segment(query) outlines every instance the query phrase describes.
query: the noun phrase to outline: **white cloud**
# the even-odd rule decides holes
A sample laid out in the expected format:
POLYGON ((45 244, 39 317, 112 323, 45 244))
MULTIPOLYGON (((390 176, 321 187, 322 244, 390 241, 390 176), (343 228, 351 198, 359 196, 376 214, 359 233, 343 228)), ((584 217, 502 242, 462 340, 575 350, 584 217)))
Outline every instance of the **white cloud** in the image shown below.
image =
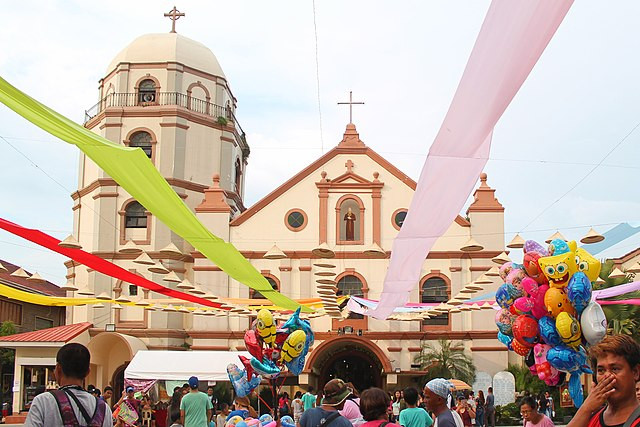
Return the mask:
MULTIPOLYGON (((353 111, 362 140, 416 179, 429 147, 445 115, 490 1, 400 2, 328 0, 316 3, 324 145, 326 149, 339 142, 348 116, 345 108, 336 106, 352 91, 367 104, 353 111)), ((640 4, 631 0, 617 2, 615 7, 602 8, 600 1, 576 1, 554 39, 497 126, 492 149, 492 158, 596 163, 638 123, 636 103, 640 93, 636 47, 640 32, 636 22, 640 4)), ((320 137, 318 124, 314 28, 311 1, 290 0, 275 3, 254 1, 218 3, 192 0, 180 8, 188 15, 177 22, 178 32, 204 43, 215 52, 239 101, 239 117, 253 148, 247 176, 248 204, 262 197, 319 156, 320 137)), ((97 103, 97 83, 114 55, 136 37, 144 33, 169 31, 169 22, 161 15, 173 7, 168 1, 30 1, 5 4, 6 19, 0 29, 0 74, 26 92, 73 119, 81 122, 84 110, 97 103)), ((640 133, 635 133, 604 163, 615 166, 599 167, 583 184, 540 217, 527 230, 550 229, 578 224, 637 220, 639 193, 635 180, 639 146, 640 133)), ((591 167, 553 163, 490 160, 487 169, 489 180, 506 209, 507 230, 518 231, 585 175, 591 167)), ((54 183, 0 140, 3 208, 0 215, 30 226, 63 231, 71 228, 70 197, 54 183)), ((75 149, 36 130, 4 107, 0 107, 0 135, 28 139, 10 140, 67 189, 76 187, 77 154, 75 149)), ((0 242, 0 257, 19 263, 33 262, 28 252, 0 242)), ((45 263, 59 283, 65 278, 60 258, 38 253, 38 263, 45 263)))

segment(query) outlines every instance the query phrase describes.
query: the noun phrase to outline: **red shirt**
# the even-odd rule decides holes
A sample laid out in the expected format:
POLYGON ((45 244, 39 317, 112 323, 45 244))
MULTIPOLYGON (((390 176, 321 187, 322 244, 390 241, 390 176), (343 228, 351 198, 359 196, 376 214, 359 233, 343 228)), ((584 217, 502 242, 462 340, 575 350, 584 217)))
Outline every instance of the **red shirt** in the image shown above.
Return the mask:
POLYGON ((372 421, 369 421, 361 425, 360 427, 379 427, 382 423, 386 423, 386 427, 402 427, 398 424, 392 423, 387 422, 389 421, 380 420, 376 420, 372 421))
MULTIPOLYGON (((605 424, 604 419, 604 414, 606 407, 595 414, 591 419, 587 427, 621 427, 625 424, 623 423, 615 425, 609 425, 605 424)), ((640 417, 631 424, 631 427, 637 427, 640 423, 640 417)))

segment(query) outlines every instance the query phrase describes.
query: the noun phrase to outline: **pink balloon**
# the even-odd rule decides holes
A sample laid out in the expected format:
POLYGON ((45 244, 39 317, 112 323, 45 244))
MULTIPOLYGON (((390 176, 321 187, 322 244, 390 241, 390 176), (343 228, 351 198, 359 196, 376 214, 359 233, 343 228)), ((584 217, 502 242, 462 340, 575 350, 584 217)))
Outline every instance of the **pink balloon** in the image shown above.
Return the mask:
POLYGON ((545 306, 544 299, 546 293, 549 288, 549 285, 539 285, 537 295, 533 298, 534 304, 531 314, 537 319, 539 319, 548 314, 548 310, 545 306))
POLYGON ((535 366, 539 378, 545 382, 548 386, 554 386, 558 384, 560 378, 560 374, 558 370, 550 365, 547 359, 547 353, 551 346, 546 344, 535 344, 534 349, 535 366))
POLYGON ((530 314, 532 311, 534 307, 534 301, 531 299, 527 297, 519 297, 521 298, 517 298, 514 302, 514 305, 515 309, 518 314, 530 314))
POLYGON ((539 319, 547 314, 547 310, 544 303, 544 296, 549 287, 548 285, 540 285, 533 279, 529 277, 525 277, 521 283, 524 291, 528 294, 530 299, 532 302, 531 314, 537 319, 539 319))

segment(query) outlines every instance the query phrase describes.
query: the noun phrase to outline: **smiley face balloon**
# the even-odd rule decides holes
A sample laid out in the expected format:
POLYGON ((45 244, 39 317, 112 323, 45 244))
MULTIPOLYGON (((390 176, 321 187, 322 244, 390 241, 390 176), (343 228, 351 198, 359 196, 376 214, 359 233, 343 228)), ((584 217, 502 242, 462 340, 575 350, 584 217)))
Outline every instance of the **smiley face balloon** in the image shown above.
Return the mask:
POLYGON ((546 257, 541 257, 538 261, 543 273, 549 279, 549 285, 553 288, 562 288, 566 286, 570 278, 577 270, 575 255, 573 252, 567 252, 562 254, 546 257))
POLYGON ((585 250, 581 248, 577 248, 575 252, 576 263, 577 265, 578 271, 583 272, 589 279, 592 282, 596 281, 599 275, 601 268, 601 262, 585 250))

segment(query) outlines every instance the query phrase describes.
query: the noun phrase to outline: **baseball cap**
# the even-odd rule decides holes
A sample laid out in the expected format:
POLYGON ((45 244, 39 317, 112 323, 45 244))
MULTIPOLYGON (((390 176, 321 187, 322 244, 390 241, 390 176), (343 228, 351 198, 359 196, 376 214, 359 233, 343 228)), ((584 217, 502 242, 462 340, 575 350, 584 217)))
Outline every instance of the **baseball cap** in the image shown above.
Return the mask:
POLYGON ((199 384, 199 381, 197 377, 195 376, 193 376, 189 378, 188 383, 191 388, 197 388, 199 384))
POLYGON ((127 394, 128 392, 132 392, 134 391, 134 387, 132 386, 127 386, 126 389, 127 394))

